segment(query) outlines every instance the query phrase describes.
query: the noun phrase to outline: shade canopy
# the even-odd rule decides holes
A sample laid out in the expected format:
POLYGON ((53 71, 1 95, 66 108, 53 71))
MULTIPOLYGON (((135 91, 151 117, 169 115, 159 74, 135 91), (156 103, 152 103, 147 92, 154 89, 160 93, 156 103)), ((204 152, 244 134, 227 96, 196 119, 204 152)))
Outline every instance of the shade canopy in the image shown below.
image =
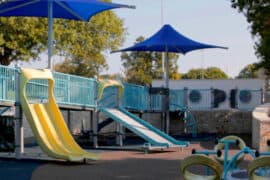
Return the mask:
POLYGON ((146 40, 135 45, 134 46, 119 50, 113 52, 126 51, 148 51, 165 52, 180 53, 185 54, 188 52, 195 50, 209 48, 217 48, 228 49, 225 47, 219 46, 201 43, 186 37, 180 33, 176 31, 173 27, 167 24, 162 27, 159 31, 146 40))
POLYGON ((53 49, 53 18, 59 18, 73 20, 89 21, 92 16, 100 12, 116 8, 120 8, 124 7, 129 8, 136 8, 133 6, 119 4, 103 2, 96 0, 13 0, 11 1, 7 1, 0 4, 0 16, 9 17, 13 16, 36 17, 48 17, 48 68, 52 69, 52 65, 51 60, 53 49))
POLYGON ((133 7, 133 6, 111 3, 101 2, 97 0, 18 0, 8 1, 0 4, 0 16, 17 16, 40 17, 48 17, 48 3, 52 3, 53 13, 53 18, 59 18, 75 20, 89 21, 92 16, 100 12, 111 9, 125 7, 133 7))

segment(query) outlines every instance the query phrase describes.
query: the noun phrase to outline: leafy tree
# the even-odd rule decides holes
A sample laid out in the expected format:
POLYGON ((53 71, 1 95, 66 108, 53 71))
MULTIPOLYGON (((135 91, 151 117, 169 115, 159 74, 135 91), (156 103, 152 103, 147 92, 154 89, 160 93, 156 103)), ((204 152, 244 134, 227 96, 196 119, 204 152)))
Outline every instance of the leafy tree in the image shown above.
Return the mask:
POLYGON ((231 0, 232 6, 232 7, 237 9, 246 16, 248 22, 250 23, 251 27, 251 32, 254 37, 255 41, 255 47, 257 56, 260 58, 260 62, 257 64, 259 69, 259 67, 263 67, 263 68, 268 71, 266 72, 269 76, 270 70, 269 72, 270 66, 270 30, 269 32, 270 26, 270 1, 268 0, 231 0))
MULTIPOLYGON (((107 68, 107 66, 103 52, 116 49, 123 42, 124 34, 123 22, 116 14, 111 11, 106 11, 91 18, 90 22, 84 23, 86 22, 57 19, 54 22, 54 41, 55 43, 54 54, 60 54, 65 57, 64 63, 56 65, 56 70, 63 72, 82 75, 91 76, 98 74, 102 69, 107 68)), ((40 53, 45 51, 47 48, 47 18, 36 18, 14 17, 7 18, 3 16, 0 20, 0 63, 4 65, 9 65, 10 62, 19 60, 24 61, 35 60, 39 58, 40 53)))
POLYGON ((228 77, 226 73, 219 68, 217 67, 210 67, 206 69, 205 72, 205 79, 228 79, 228 77))
POLYGON ((122 44, 124 36, 124 31, 123 24, 122 20, 117 17, 114 13, 110 11, 106 11, 93 17, 89 23, 79 22, 73 21, 69 22, 69 31, 71 35, 71 40, 68 40, 65 34, 59 34, 59 49, 64 50, 66 58, 63 64, 58 64, 55 69, 58 71, 90 77, 97 75, 104 69, 108 68, 105 57, 103 53, 105 51, 111 50, 115 50, 118 46, 122 44), (66 43, 62 41, 66 39, 66 43), (70 44, 67 47, 67 43, 70 44))
MULTIPOLYGON (((125 80, 130 83, 132 83, 144 85, 148 85, 152 83, 152 79, 160 79, 163 77, 162 66, 162 53, 154 52, 138 52, 134 51, 129 53, 123 52, 121 55, 122 64, 124 68, 125 80)), ((179 79, 181 75, 177 72, 178 70, 177 60, 179 56, 178 55, 174 53, 170 53, 169 56, 170 61, 169 65, 170 69, 169 75, 170 79, 179 79)), ((142 36, 137 38, 135 44, 136 44, 143 41, 144 37, 143 38, 142 36)))
POLYGON ((237 78, 241 79, 242 78, 256 78, 258 77, 257 72, 258 74, 258 71, 256 67, 256 64, 249 64, 247 65, 242 69, 237 77, 237 78))
POLYGON ((29 18, 22 18, 12 17, 8 18, 2 17, 0 19, 0 63, 3 65, 9 65, 10 62, 19 60, 22 61, 27 61, 31 59, 35 59, 38 57, 39 53, 45 50, 47 29, 46 21, 45 19, 29 18))
POLYGON ((187 73, 182 75, 182 79, 202 79, 204 77, 205 71, 204 69, 200 68, 196 69, 192 69, 187 72, 187 73))
POLYGON ((228 77, 225 72, 223 72, 220 68, 214 67, 210 67, 206 69, 199 68, 197 69, 192 69, 187 73, 182 75, 182 79, 228 79, 228 77))

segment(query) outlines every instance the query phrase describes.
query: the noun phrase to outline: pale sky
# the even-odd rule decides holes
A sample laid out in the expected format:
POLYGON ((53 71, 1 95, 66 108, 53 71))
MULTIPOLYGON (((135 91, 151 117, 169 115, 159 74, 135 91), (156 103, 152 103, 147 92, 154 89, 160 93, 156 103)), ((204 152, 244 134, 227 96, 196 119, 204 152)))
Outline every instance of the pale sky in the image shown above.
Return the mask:
MULTIPOLYGON (((180 73, 184 73, 193 68, 197 68, 213 66, 219 67, 231 77, 235 77, 245 65, 256 62, 258 61, 253 48, 254 42, 250 33, 249 26, 243 14, 238 13, 237 10, 230 7, 230 0, 163 0, 163 24, 170 24, 178 31, 184 35, 194 40, 206 43, 229 47, 229 50, 217 49, 209 49, 193 51, 185 55, 180 55, 178 62, 180 73)), ((161 5, 162 0, 115 0, 112 2, 126 4, 135 5, 137 9, 120 9, 114 10, 124 21, 124 25, 127 29, 128 34, 122 48, 130 46, 134 44, 136 38, 142 35, 147 38, 159 30, 162 26, 161 5)), ((115 73, 121 71, 121 66, 120 53, 107 55, 107 62, 109 65, 109 70, 102 73, 115 73)))
MULTIPOLYGON (((254 52, 254 42, 250 33, 249 26, 243 14, 238 13, 237 10, 230 7, 230 0, 163 0, 163 24, 171 24, 177 31, 190 38, 197 41, 210 44, 229 47, 229 50, 217 49, 209 49, 193 51, 185 55, 180 55, 178 62, 180 73, 186 73, 192 68, 206 68, 212 66, 219 67, 231 77, 237 76, 241 69, 248 64, 259 61, 254 52)), ((141 36, 148 37, 157 32, 162 27, 161 8, 162 0, 112 0, 116 3, 135 5, 137 9, 129 9, 123 8, 113 10, 118 16, 124 20, 124 27, 128 29, 125 41, 121 48, 127 47, 133 45, 137 37, 141 36)), ((109 74, 121 72, 122 67, 120 57, 120 53, 111 54, 107 52, 106 56, 109 67, 109 71, 101 72, 104 74, 109 73, 109 74)), ((22 66, 30 66, 38 68, 46 68, 47 64, 47 55, 45 54, 42 61, 29 64, 25 64, 22 66)))

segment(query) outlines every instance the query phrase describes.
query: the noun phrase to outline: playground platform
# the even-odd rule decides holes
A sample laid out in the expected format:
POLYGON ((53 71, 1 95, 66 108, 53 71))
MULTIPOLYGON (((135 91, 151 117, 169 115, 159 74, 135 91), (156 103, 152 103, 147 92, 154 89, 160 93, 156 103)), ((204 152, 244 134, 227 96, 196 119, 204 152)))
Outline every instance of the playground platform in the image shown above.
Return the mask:
MULTIPOLYGON (((129 151, 118 149, 120 150, 89 150, 92 152, 97 152, 100 156, 100 160, 96 161, 92 161, 86 164, 74 163, 71 164, 66 162, 49 159, 46 159, 44 154, 40 154, 40 158, 33 155, 35 154, 42 153, 38 147, 25 148, 26 155, 32 155, 32 159, 26 158, 19 161, 9 157, 5 157, 3 153, 1 153, 0 166, 1 179, 7 179, 11 180, 15 179, 26 180, 32 179, 33 180, 48 179, 52 180, 57 179, 63 179, 67 180, 80 179, 103 180, 119 180, 123 179, 134 180, 150 180, 155 179, 170 180, 183 179, 180 168, 181 166, 181 161, 186 157, 190 155, 193 148, 198 149, 212 149, 214 146, 214 142, 210 141, 205 141, 201 142, 194 142, 182 150, 173 148, 166 149, 165 151, 153 151, 152 153, 146 154, 142 151, 131 149, 129 151)), ((246 168, 249 161, 248 155, 241 164, 241 167, 246 168)), ((235 153, 236 151, 232 149, 231 153, 235 153)), ((204 171, 204 169, 198 169, 198 171, 204 171)))

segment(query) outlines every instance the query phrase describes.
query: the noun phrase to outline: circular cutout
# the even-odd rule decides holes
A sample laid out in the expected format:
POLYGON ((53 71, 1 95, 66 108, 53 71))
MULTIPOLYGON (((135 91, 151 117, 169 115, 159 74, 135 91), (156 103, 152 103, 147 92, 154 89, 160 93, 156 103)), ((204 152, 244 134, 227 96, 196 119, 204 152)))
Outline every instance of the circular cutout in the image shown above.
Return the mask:
POLYGON ((252 95, 250 91, 248 90, 241 90, 239 96, 240 101, 243 103, 249 103, 251 101, 252 95))
POLYGON ((201 93, 197 90, 191 90, 191 92, 189 94, 189 98, 192 103, 196 103, 200 102, 201 98, 201 93))

